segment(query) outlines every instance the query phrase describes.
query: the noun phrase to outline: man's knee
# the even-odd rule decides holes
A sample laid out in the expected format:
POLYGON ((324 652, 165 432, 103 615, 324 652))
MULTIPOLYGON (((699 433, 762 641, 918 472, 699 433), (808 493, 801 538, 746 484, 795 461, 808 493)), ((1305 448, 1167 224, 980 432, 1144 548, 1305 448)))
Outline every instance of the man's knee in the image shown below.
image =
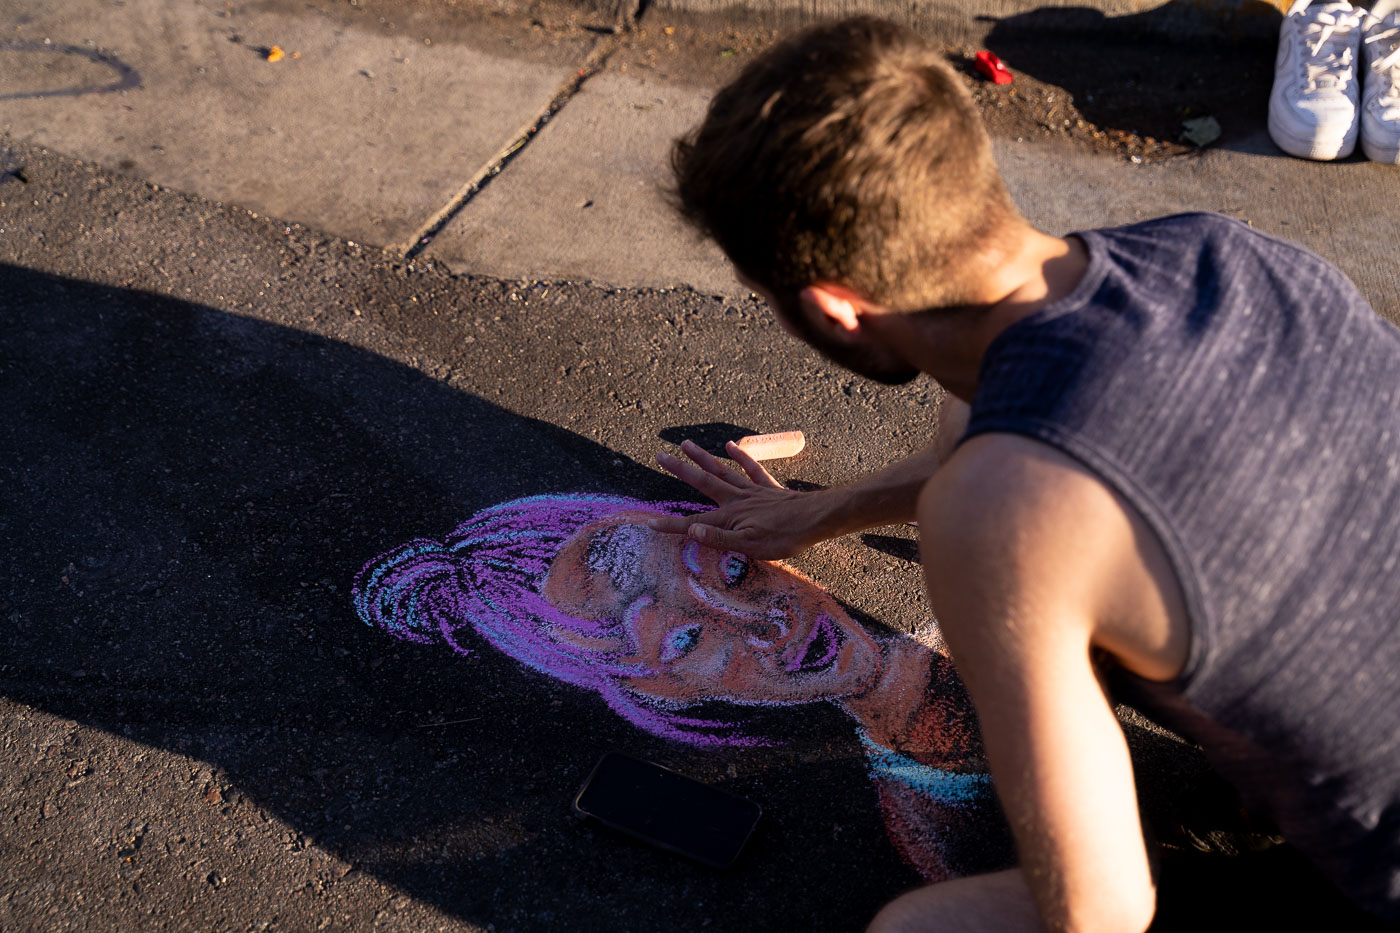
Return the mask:
POLYGON ((895 899, 883 907, 869 925, 867 933, 909 933, 913 931, 934 929, 938 914, 936 890, 937 885, 910 892, 895 899))
POLYGON ((890 902, 878 913, 868 928, 868 933, 969 933, 973 931, 997 931, 1001 933, 1043 930, 1023 877, 1018 870, 973 876, 932 885, 912 891, 890 902))

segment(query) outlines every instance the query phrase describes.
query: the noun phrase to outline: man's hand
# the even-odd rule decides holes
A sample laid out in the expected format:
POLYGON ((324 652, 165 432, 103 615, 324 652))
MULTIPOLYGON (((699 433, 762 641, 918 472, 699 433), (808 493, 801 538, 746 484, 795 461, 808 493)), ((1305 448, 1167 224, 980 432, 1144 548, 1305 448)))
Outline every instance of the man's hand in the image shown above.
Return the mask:
POLYGON ((690 461, 664 453, 658 454, 657 461, 665 469, 717 503, 718 509, 690 516, 655 518, 648 523, 653 530, 687 535, 706 546, 737 551, 759 559, 776 560, 790 557, 828 537, 823 533, 820 494, 796 492, 785 488, 759 463, 730 441, 725 448, 743 473, 735 471, 688 439, 681 446, 690 461))
POLYGON ((681 449, 691 461, 663 453, 658 456, 658 464, 718 504, 717 510, 692 516, 654 519, 650 524, 654 530, 688 535, 704 545, 737 551, 759 559, 774 560, 786 559, 821 541, 873 527, 912 521, 919 492, 965 430, 969 413, 967 405, 949 393, 940 404, 935 440, 912 456, 845 485, 803 494, 783 488, 761 465, 731 442, 726 450, 743 472, 736 472, 692 442, 684 442, 681 449))

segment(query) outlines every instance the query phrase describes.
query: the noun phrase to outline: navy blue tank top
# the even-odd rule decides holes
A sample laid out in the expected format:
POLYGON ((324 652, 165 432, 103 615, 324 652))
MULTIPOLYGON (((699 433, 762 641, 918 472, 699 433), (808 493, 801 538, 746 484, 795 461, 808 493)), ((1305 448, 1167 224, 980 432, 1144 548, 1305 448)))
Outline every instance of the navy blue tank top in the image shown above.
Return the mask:
POLYGON ((1071 294, 1004 330, 986 352, 965 438, 993 431, 1029 436, 1074 457, 1132 505, 1157 535, 1184 593, 1191 632, 1188 662, 1176 680, 1161 684, 1118 672, 1133 694, 1121 697, 1204 748, 1209 759, 1353 900, 1390 921, 1400 920, 1400 422, 1400 332, 1377 316, 1343 273, 1310 252, 1217 214, 1185 214, 1119 228, 1078 233, 1090 256, 1087 272, 1071 294))

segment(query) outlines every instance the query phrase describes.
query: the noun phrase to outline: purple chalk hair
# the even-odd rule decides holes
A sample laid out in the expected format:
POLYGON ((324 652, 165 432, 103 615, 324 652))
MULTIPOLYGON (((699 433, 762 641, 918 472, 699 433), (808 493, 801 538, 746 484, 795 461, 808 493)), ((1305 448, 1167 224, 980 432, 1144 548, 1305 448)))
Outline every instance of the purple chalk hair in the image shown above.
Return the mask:
POLYGON ((744 733, 738 722, 686 716, 682 705, 627 689, 622 680, 652 673, 649 668, 621 652, 611 653, 553 639, 548 632, 557 626, 587 636, 607 636, 621 627, 621 619, 581 620, 555 609, 541 593, 551 562, 563 543, 581 528, 626 510, 678 516, 709 508, 695 503, 645 501, 619 496, 564 494, 532 496, 503 503, 478 512, 441 541, 417 538, 369 562, 356 577, 352 595, 361 619, 407 641, 428 644, 441 640, 462 655, 473 653, 459 633, 466 628, 521 664, 552 677, 598 693, 613 711, 646 732, 695 745, 724 746, 769 745, 772 741, 744 733))

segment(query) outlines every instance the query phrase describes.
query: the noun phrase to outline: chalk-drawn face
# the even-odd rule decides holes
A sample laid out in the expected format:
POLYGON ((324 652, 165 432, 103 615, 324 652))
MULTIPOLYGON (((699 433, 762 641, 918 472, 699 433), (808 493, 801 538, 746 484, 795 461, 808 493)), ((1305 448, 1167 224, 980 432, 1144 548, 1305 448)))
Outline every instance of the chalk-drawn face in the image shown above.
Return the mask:
POLYGON ((687 702, 716 699, 745 704, 798 703, 856 695, 871 688, 881 673, 881 654, 873 639, 818 586, 775 564, 752 560, 741 554, 706 548, 681 536, 654 532, 644 524, 650 513, 622 513, 583 528, 566 541, 552 563, 543 590, 546 599, 562 611, 584 620, 617 619, 623 623, 615 633, 599 637, 557 627, 551 637, 591 650, 634 658, 652 674, 626 679, 629 688, 658 698, 687 702))

